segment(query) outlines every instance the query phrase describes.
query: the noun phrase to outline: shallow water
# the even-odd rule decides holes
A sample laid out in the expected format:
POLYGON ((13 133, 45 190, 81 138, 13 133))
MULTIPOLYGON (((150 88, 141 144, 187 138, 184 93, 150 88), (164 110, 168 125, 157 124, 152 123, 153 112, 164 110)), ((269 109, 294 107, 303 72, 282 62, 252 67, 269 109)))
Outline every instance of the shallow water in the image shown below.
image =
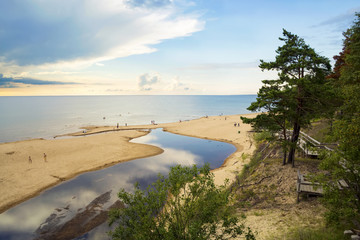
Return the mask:
MULTIPOLYGON (((118 164, 109 168, 83 174, 72 180, 67 181, 42 193, 42 194, 0 214, 0 239, 33 239, 35 230, 41 226, 43 227, 47 225, 46 220, 52 214, 57 216, 58 224, 68 221, 78 213, 84 210, 87 205, 100 195, 105 193, 111 190, 110 199, 101 206, 105 209, 117 200, 116 193, 122 188, 128 191, 132 191, 134 182, 138 182, 143 189, 157 178, 158 173, 166 175, 171 167, 178 164, 187 165, 191 165, 196 164, 201 167, 207 161, 212 169, 220 167, 226 158, 236 150, 233 145, 226 143, 183 136, 164 132, 160 129, 156 129, 146 136, 131 141, 133 142, 150 144, 163 148, 165 153, 152 157, 140 159, 118 164)), ((99 235, 106 239, 106 233, 109 229, 106 224, 104 224, 83 235, 80 239, 98 239, 99 235)))

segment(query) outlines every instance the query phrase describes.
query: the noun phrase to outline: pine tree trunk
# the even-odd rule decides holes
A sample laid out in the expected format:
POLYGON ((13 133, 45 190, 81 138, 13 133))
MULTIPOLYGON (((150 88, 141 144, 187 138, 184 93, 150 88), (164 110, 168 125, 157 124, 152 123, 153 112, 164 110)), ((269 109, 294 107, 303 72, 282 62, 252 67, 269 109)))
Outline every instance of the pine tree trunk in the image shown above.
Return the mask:
MULTIPOLYGON (((292 136, 290 142, 290 149, 288 159, 288 163, 292 163, 292 167, 294 167, 295 157, 295 152, 300 132, 300 118, 302 117, 303 107, 303 101, 302 96, 303 88, 300 84, 300 86, 298 86, 297 97, 296 96, 297 101, 296 116, 294 123, 294 126, 292 136)), ((299 74, 299 79, 304 77, 303 74, 304 74, 303 71, 301 77, 299 74)), ((299 72, 300 75, 301 71, 301 69, 299 72)))
MULTIPOLYGON (((286 150, 287 148, 288 147, 283 145, 283 165, 287 164, 286 163, 287 150, 286 150)), ((287 130, 285 126, 285 125, 284 123, 283 132, 283 137, 285 142, 287 142, 288 141, 287 136, 287 130)))
POLYGON ((291 163, 294 168, 295 155, 296 145, 299 137, 300 131, 300 125, 296 122, 295 122, 293 131, 291 139, 290 149, 288 159, 288 163, 291 163))
POLYGON ((283 165, 287 164, 286 163, 286 159, 287 153, 288 152, 284 151, 283 156, 283 165))

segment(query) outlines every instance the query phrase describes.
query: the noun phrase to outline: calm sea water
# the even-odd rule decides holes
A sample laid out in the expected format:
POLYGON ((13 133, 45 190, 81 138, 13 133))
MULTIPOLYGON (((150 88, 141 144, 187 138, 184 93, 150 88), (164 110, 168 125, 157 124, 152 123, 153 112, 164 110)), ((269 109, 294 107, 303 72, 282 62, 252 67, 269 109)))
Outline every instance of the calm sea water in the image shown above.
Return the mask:
POLYGON ((66 133, 77 131, 83 126, 96 125, 115 125, 118 123, 122 125, 150 124, 153 120, 158 123, 172 122, 182 120, 188 120, 198 118, 207 115, 218 115, 222 114, 226 115, 248 113, 246 109, 256 98, 256 95, 233 95, 219 96, 214 96, 61 96, 29 97, 0 97, 0 142, 8 142, 33 138, 50 138, 56 135, 66 133))

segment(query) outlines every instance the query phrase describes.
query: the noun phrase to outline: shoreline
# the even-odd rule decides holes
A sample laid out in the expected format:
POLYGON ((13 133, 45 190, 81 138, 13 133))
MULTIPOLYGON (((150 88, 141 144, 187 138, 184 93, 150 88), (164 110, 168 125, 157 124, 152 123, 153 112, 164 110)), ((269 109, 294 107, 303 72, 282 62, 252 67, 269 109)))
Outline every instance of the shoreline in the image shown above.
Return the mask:
POLYGON ((219 168, 213 170, 216 184, 223 184, 226 178, 232 181, 245 163, 247 159, 242 156, 252 154, 253 148, 251 138, 247 133, 252 127, 242 123, 239 116, 256 116, 257 113, 222 116, 211 116, 187 121, 171 123, 165 123, 154 125, 143 125, 125 126, 117 128, 112 126, 102 127, 96 126, 86 127, 87 133, 78 132, 57 136, 52 140, 34 139, 4 143, 0 143, 0 163, 3 167, 0 171, 0 214, 14 206, 38 195, 42 192, 62 182, 73 178, 83 173, 103 169, 122 162, 161 154, 164 150, 154 146, 129 142, 133 139, 146 135, 146 129, 162 128, 170 133, 199 138, 208 139, 230 143, 236 147, 236 151, 227 158, 219 168), (37 156, 31 164, 27 162, 27 155, 37 156), (46 151, 47 161, 41 159, 42 153, 46 151), (233 125, 235 121, 241 124, 238 128, 233 125), (55 139, 69 135, 72 138, 55 139), (87 136, 79 139, 75 136, 87 136))
MULTIPOLYGON (((30 168, 19 167, 13 166, 7 166, 3 162, 10 159, 0 159, 0 163, 4 166, 0 171, 0 214, 19 204, 39 195, 44 191, 84 173, 103 169, 119 163, 146 157, 154 156, 162 153, 163 149, 154 146, 129 142, 135 138, 144 136, 148 133, 144 131, 131 131, 131 135, 116 137, 112 140, 118 141, 117 145, 126 145, 125 153, 115 159, 114 157, 103 161, 98 161, 93 164, 91 162, 96 156, 89 160, 83 161, 74 166, 70 159, 66 163, 72 165, 68 166, 59 166, 59 161, 54 160, 47 151, 47 162, 45 163, 39 153, 37 158, 32 158, 33 163, 29 164, 27 158, 29 145, 34 145, 29 148, 46 142, 51 144, 53 148, 57 148, 57 143, 64 142, 68 142, 67 146, 61 147, 60 152, 72 145, 76 148, 94 140, 89 137, 85 138, 59 139, 50 140, 38 139, 27 140, 0 144, 0 155, 13 153, 1 151, 9 147, 17 149, 23 145, 26 147, 26 154, 22 153, 17 159, 21 158, 22 165, 30 166, 30 168), (11 187, 3 182, 12 182, 11 187), (39 168, 40 163, 41 164, 44 169, 39 168), (80 165, 86 165, 83 169, 80 165), (70 170, 65 167, 73 168, 70 170), (33 169, 31 167, 36 164, 33 169), (59 168, 59 173, 56 172, 59 168)), ((104 138, 104 134, 97 134, 101 137, 94 141, 94 145, 99 144, 104 138)), ((79 154, 69 154, 71 159, 75 158, 77 160, 79 154)), ((107 151, 106 143, 98 147, 105 147, 102 152, 107 151)), ((90 151, 83 159, 90 156, 94 151, 90 151)), ((84 147, 81 152, 86 152, 89 150, 84 147)), ((65 158, 59 158, 60 161, 65 158)), ((9 156, 16 155, 14 153, 9 156)))

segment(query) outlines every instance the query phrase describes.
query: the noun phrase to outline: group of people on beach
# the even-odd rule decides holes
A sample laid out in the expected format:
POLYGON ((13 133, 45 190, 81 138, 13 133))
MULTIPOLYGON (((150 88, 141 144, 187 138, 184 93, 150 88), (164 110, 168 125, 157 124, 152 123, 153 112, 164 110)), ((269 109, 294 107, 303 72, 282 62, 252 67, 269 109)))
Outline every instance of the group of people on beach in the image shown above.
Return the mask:
POLYGON ((240 123, 236 123, 235 121, 234 126, 235 128, 236 126, 239 127, 240 125, 240 123))
MULTIPOLYGON (((118 130, 120 126, 118 122, 116 127, 118 130)), ((127 124, 127 123, 125 123, 124 125, 126 128, 127 124)))
MULTIPOLYGON (((46 153, 43 153, 44 162, 47 162, 47 157, 46 153)), ((28 159, 29 164, 32 164, 32 159, 30 155, 28 159)))

